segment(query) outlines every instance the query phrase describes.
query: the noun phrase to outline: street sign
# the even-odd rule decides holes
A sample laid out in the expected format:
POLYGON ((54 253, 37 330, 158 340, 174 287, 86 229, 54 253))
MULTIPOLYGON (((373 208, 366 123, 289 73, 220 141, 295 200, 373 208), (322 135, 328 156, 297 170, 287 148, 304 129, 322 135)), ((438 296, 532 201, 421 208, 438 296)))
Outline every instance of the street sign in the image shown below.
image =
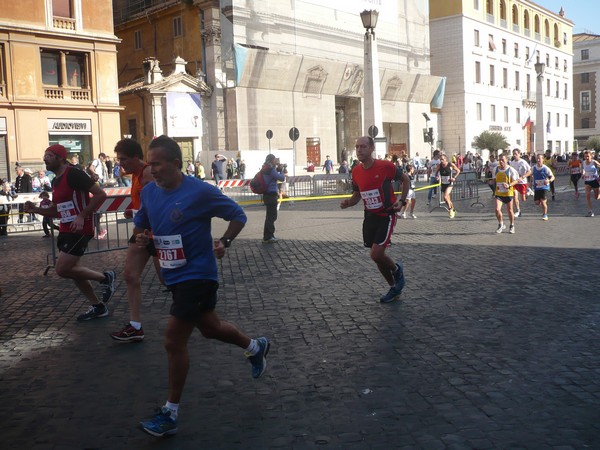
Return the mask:
POLYGON ((289 131, 289 136, 292 141, 297 141, 300 135, 299 131, 296 127, 292 127, 289 131))
POLYGON ((378 130, 377 126, 373 125, 369 127, 368 132, 369 136, 373 138, 375 138, 378 134, 378 130))
POLYGON ((272 130, 268 129, 270 130, 267 130, 266 135, 267 139, 272 139, 273 135, 273 134, 272 130))

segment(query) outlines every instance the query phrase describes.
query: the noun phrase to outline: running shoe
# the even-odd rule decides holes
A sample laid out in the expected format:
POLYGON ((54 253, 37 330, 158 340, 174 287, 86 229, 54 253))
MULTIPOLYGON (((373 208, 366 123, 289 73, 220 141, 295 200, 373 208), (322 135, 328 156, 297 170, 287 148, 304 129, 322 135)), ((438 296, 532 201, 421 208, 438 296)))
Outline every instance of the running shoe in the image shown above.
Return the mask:
POLYGON ((514 224, 511 224, 509 227, 509 232, 510 234, 514 234, 515 233, 515 229, 514 224))
POLYGON ((594 217, 594 215, 593 211, 589 211, 586 215, 586 217, 594 217))
POLYGON ((380 302, 383 303, 388 303, 393 301, 397 299, 401 294, 401 289, 399 289, 395 286, 392 286, 386 294, 380 297, 380 302))
POLYGON ((502 223, 500 223, 496 231, 496 233, 501 234, 499 233, 503 233, 501 232, 506 229, 506 226, 502 223))
POLYGON ((278 239, 274 237, 272 237, 268 239, 264 239, 262 242, 265 244, 270 244, 278 242, 278 239))
POLYGON ((517 210, 514 215, 515 218, 520 217, 521 217, 521 211, 519 210, 517 210))
POLYGON ((544 221, 548 221, 548 216, 547 214, 543 214, 542 216, 542 220, 544 221))
POLYGON ((456 212, 454 208, 452 208, 449 212, 449 216, 450 218, 454 218, 456 214, 456 212))
POLYGON ((138 330, 133 327, 129 322, 122 330, 115 332, 111 333, 111 337, 116 340, 123 341, 142 341, 144 338, 144 332, 142 327, 138 330))
POLYGON ((399 293, 398 295, 401 293, 405 285, 405 279, 402 265, 399 261, 397 264, 396 262, 396 269, 393 274, 394 281, 395 285, 394 286, 399 293))
POLYGON ((417 216, 413 213, 411 213, 410 216, 412 219, 417 219, 417 216))
POLYGON ((140 422, 140 427, 146 432, 157 437, 161 437, 177 434, 177 421, 171 417, 171 411, 164 405, 153 418, 147 421, 140 422))
POLYGON ((403 219, 406 219, 407 217, 406 212, 404 212, 401 214, 401 218, 403 219))
POLYGON ((104 271, 105 280, 100 283, 103 289, 102 302, 106 303, 112 298, 114 294, 116 289, 115 285, 116 275, 114 271, 104 271))
POLYGON ((261 337, 257 339, 257 341, 260 348, 258 352, 254 355, 249 354, 251 353, 246 352, 246 357, 250 362, 252 366, 252 377, 256 379, 260 377, 265 371, 267 366, 267 362, 266 357, 270 349, 270 343, 266 337, 261 337))
POLYGON ((81 314, 77 317, 77 321, 86 321, 94 319, 108 316, 109 312, 107 307, 104 304, 100 303, 98 304, 90 306, 86 313, 81 314))

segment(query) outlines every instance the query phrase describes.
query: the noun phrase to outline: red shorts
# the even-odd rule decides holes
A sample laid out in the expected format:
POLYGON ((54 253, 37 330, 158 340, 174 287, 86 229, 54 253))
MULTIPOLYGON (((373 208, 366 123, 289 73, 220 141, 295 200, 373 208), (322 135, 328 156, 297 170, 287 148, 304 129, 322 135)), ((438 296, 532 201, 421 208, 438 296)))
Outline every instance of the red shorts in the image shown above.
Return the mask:
POLYGON ((514 184, 514 189, 517 193, 518 192, 523 195, 526 195, 528 186, 526 185, 528 184, 516 184, 515 186, 514 184))

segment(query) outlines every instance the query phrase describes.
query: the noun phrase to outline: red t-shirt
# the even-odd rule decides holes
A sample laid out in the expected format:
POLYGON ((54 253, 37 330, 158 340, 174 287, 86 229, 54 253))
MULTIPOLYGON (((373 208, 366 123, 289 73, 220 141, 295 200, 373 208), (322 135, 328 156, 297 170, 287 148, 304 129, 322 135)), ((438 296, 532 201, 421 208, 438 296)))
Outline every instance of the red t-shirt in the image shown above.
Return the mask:
POLYGON ((367 170, 360 164, 353 169, 352 174, 353 190, 360 192, 366 212, 383 216, 393 214, 391 207, 396 200, 392 182, 396 177, 396 167, 392 162, 385 160, 375 160, 373 165, 367 170))
MULTIPOLYGON (((56 205, 60 222, 59 232, 72 232, 70 228, 71 222, 75 220, 78 214, 89 204, 90 198, 89 190, 95 183, 86 173, 72 166, 68 166, 63 174, 52 181, 53 186, 52 201, 56 205)), ((94 227, 93 216, 85 217, 83 229, 80 233, 84 235, 94 235, 94 227)))

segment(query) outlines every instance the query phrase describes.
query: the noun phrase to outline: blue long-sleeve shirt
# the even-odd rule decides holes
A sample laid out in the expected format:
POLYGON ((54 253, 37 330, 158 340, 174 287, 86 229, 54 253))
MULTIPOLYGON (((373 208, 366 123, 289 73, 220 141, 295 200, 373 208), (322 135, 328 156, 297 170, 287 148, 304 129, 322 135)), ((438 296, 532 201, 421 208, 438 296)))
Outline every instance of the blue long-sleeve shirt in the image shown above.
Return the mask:
POLYGON ((268 186, 266 193, 278 193, 277 181, 285 181, 285 176, 283 173, 279 172, 272 166, 270 172, 263 173, 266 182, 268 186))
POLYGON ((134 221, 136 227, 152 230, 154 241, 160 261, 165 284, 170 285, 188 280, 218 280, 217 264, 213 251, 213 245, 211 233, 211 218, 216 217, 229 221, 247 222, 247 217, 240 206, 221 192, 217 187, 192 177, 184 177, 181 185, 173 190, 161 189, 153 181, 144 187, 141 194, 141 207, 135 216, 134 221))

